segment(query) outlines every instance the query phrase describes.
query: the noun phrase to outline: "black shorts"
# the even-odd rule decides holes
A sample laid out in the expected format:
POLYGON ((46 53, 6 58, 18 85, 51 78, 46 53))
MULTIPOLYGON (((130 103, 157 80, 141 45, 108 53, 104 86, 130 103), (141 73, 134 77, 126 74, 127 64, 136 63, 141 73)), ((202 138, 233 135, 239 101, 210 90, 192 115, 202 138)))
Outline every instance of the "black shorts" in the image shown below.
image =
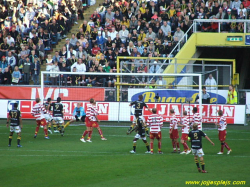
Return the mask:
POLYGON ((142 129, 138 129, 138 132, 137 132, 142 138, 146 136, 146 133, 144 128, 142 129))
POLYGON ((76 121, 80 121, 81 120, 83 122, 85 122, 85 117, 87 116, 82 116, 80 120, 78 117, 79 116, 75 116, 76 121))

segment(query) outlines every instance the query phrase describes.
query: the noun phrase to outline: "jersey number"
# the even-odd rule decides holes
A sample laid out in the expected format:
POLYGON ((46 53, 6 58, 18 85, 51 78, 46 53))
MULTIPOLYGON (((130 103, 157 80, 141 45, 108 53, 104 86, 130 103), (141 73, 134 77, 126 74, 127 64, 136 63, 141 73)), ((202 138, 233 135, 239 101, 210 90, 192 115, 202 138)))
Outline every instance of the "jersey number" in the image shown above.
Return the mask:
POLYGON ((194 139, 198 139, 198 137, 197 133, 194 133, 194 139))
POLYGON ((138 103, 136 108, 139 109, 140 109, 140 103, 138 103))
POLYGON ((13 118, 17 118, 17 112, 11 112, 11 117, 13 118))

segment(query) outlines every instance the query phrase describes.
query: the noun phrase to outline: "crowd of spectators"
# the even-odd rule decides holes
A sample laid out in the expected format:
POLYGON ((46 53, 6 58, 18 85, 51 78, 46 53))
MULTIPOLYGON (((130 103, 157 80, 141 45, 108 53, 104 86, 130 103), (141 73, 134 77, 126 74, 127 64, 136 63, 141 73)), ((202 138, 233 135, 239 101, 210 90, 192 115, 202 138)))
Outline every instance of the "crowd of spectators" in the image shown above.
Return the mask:
POLYGON ((83 6, 81 1, 77 0, 66 1, 64 0, 20 0, 16 1, 12 0, 1 0, 0 7, 0 84, 29 84, 31 79, 34 84, 39 84, 40 63, 42 65, 46 57, 47 51, 51 51, 51 44, 57 44, 59 39, 66 38, 66 34, 70 31, 73 23, 77 24, 77 17, 84 19, 83 14, 83 6))
MULTIPOLYGON (((89 72, 115 72, 117 65, 117 56, 142 57, 173 57, 178 51, 172 51, 178 42, 184 42, 184 33, 186 33, 192 24, 194 19, 211 19, 210 23, 197 23, 198 30, 206 32, 218 32, 218 23, 213 23, 213 19, 245 19, 250 3, 246 0, 242 4, 240 0, 229 1, 217 1, 211 0, 205 1, 199 0, 195 1, 191 0, 178 2, 178 0, 140 1, 125 1, 127 0, 114 1, 105 0, 92 14, 89 22, 85 21, 80 25, 78 33, 72 34, 72 38, 67 38, 65 45, 57 54, 53 59, 57 58, 59 62, 59 71, 65 65, 62 71, 89 72)), ((149 65, 143 60, 130 59, 122 58, 128 63, 123 63, 119 62, 125 72, 130 72, 141 73, 145 72, 152 73, 162 73, 161 65, 162 61, 158 60, 149 61, 149 65)), ((100 76, 79 76, 70 80, 71 84, 73 80, 73 85, 97 85, 109 86, 115 81, 115 77, 111 77, 111 80, 104 75, 100 76)), ((236 23, 232 21, 231 23, 222 23, 222 30, 229 32, 243 32, 243 23, 236 23)), ((157 82, 157 80, 148 80, 144 78, 138 81, 151 83, 153 81, 157 82)), ((139 79, 132 77, 129 79, 123 79, 128 82, 132 82, 139 79)), ((51 71, 50 67, 49 63, 46 70, 51 71)), ((193 33, 190 29, 188 36, 193 33)), ((67 80, 71 79, 68 76, 67 80)))
MULTIPOLYGON (((197 23, 198 30, 206 32, 218 32, 218 23, 214 23, 212 19, 229 19, 233 21, 229 23, 222 23, 222 30, 228 32, 243 32, 243 24, 233 22, 234 19, 245 19, 250 5, 249 1, 231 0, 220 1, 210 0, 205 1, 199 0, 169 0, 147 1, 105 0, 93 13, 89 21, 84 20, 79 28, 79 32, 72 34, 71 38, 65 38, 65 44, 60 51, 56 51, 54 56, 46 55, 46 70, 58 72, 115 72, 117 65, 117 56, 142 57, 172 57, 179 51, 172 51, 178 42, 185 42, 183 37, 192 24, 194 19, 211 19, 210 23, 197 23)), ((67 5, 63 1, 58 3, 57 8, 49 9, 50 3, 43 3, 41 11, 33 4, 29 5, 24 9, 22 3, 18 2, 16 12, 21 15, 24 23, 28 22, 30 27, 17 24, 16 28, 22 31, 20 36, 13 37, 13 26, 9 27, 10 32, 1 34, 5 35, 1 49, 1 56, 7 55, 8 59, 12 57, 14 53, 7 54, 11 50, 6 50, 5 46, 11 47, 13 38, 16 43, 27 40, 26 44, 20 46, 20 59, 24 60, 33 54, 26 55, 26 50, 35 51, 34 54, 42 58, 45 57, 40 49, 48 46, 48 41, 46 35, 50 34, 50 40, 64 36, 65 32, 69 31, 71 23, 76 21, 75 16, 78 9, 74 3, 67 5), (32 10, 37 18, 30 20, 32 10), (55 32, 52 31, 51 27, 56 27, 55 32), (48 13, 43 12, 44 7, 48 13), (43 38, 40 37, 42 32, 43 38), (38 45, 34 45, 35 41, 38 45)), ((93 86, 97 85, 106 86, 111 86, 115 81, 115 76, 69 76, 60 73, 56 74, 51 74, 46 76, 46 84, 56 84, 93 86)), ((153 73, 162 71, 162 68, 151 68, 156 65, 160 66, 162 62, 159 60, 150 61, 149 67, 144 60, 125 59, 123 60, 129 63, 124 63, 126 72, 146 72, 153 73)), ((193 33, 190 29, 188 36, 193 33)), ((28 59, 33 62, 33 58, 28 59)), ((5 26, 6 18, 3 25, 5 26)))

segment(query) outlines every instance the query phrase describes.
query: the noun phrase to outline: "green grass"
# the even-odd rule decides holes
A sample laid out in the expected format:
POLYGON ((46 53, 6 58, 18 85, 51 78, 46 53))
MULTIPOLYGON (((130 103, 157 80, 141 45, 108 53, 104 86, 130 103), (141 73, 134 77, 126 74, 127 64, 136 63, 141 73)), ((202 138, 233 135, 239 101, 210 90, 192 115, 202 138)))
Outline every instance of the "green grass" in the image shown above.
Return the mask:
MULTIPOLYGON (((233 152, 229 155, 219 155, 215 154, 220 150, 220 143, 217 137, 217 130, 209 130, 205 131, 210 138, 215 142, 214 148, 207 140, 203 139, 203 149, 205 153, 204 157, 206 166, 207 174, 198 173, 192 155, 187 155, 171 154, 171 143, 168 137, 168 129, 163 129, 162 136, 163 134, 162 147, 163 155, 156 154, 152 155, 143 154, 146 150, 145 146, 140 139, 137 144, 137 153, 132 156, 129 152, 132 148, 132 142, 134 134, 130 135, 126 135, 127 128, 119 127, 102 127, 104 135, 109 140, 105 141, 101 141, 98 133, 95 128, 92 139, 93 143, 83 143, 79 141, 82 133, 85 129, 85 126, 70 126, 66 129, 64 138, 57 134, 50 135, 50 140, 45 140, 43 136, 43 132, 41 128, 36 140, 33 138, 35 127, 34 121, 24 120, 24 127, 22 131, 22 142, 23 148, 16 148, 16 135, 13 136, 12 147, 7 147, 9 130, 5 126, 5 120, 0 120, 0 187, 17 186, 23 187, 34 186, 59 186, 86 187, 107 186, 116 187, 165 186, 170 187, 193 186, 195 185, 185 185, 185 181, 195 180, 228 181, 246 181, 246 186, 250 186, 249 168, 250 152, 249 146, 250 140, 250 134, 249 127, 237 126, 228 126, 228 132, 227 141, 233 152)), ((156 141, 154 147, 156 153, 157 147, 156 141)))

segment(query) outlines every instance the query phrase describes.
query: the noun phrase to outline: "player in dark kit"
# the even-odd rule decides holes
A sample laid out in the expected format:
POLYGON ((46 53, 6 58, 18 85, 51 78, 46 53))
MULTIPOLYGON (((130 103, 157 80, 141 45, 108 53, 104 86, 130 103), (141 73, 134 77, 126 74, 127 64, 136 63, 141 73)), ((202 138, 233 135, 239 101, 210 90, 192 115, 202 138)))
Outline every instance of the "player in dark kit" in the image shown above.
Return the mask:
POLYGON ((17 147, 23 147, 20 145, 21 137, 21 130, 23 126, 22 127, 22 123, 21 112, 16 108, 18 108, 18 104, 16 103, 14 103, 14 109, 10 110, 8 116, 6 124, 6 127, 9 127, 9 120, 10 122, 10 128, 9 143, 8 145, 10 148, 11 144, 11 143, 14 131, 16 134, 17 132, 18 137, 17 138, 17 147))
MULTIPOLYGON (((139 117, 140 116, 142 117, 143 111, 142 113, 143 107, 145 107, 151 112, 152 112, 151 109, 150 110, 145 102, 144 104, 143 97, 144 96, 140 95, 138 97, 139 100, 135 101, 129 104, 131 105, 128 106, 132 106, 135 105, 135 109, 134 118, 131 126, 128 130, 127 133, 129 133, 135 126, 137 119, 136 115, 137 116, 139 117)), ((146 127, 145 130, 148 136, 149 136, 148 127, 146 127)), ((144 122, 144 118, 141 119, 143 119, 144 122)))
POLYGON ((134 140, 133 141, 133 150, 129 152, 132 153, 136 153, 136 143, 138 139, 142 139, 146 146, 147 150, 145 153, 151 153, 149 148, 149 144, 146 139, 146 134, 145 130, 146 124, 145 126, 144 120, 142 116, 138 116, 138 114, 135 115, 136 118, 136 122, 134 128, 129 131, 128 134, 129 134, 134 131, 137 131, 137 135, 136 133, 134 140))
POLYGON ((189 132, 189 134, 188 136, 190 137, 192 152, 193 153, 195 162, 197 166, 199 172, 206 173, 208 172, 205 170, 205 166, 204 159, 203 160, 204 153, 202 147, 202 137, 205 137, 213 146, 214 144, 205 133, 200 130, 198 130, 198 124, 194 123, 193 126, 193 130, 189 132), (198 157, 200 158, 200 162, 202 167, 202 171, 200 168, 199 164, 198 157))
POLYGON ((59 129, 62 136, 64 135, 64 127, 63 112, 63 104, 61 102, 61 98, 59 97, 58 96, 57 101, 56 103, 52 103, 51 105, 53 113, 53 118, 58 127, 58 129, 59 129))

